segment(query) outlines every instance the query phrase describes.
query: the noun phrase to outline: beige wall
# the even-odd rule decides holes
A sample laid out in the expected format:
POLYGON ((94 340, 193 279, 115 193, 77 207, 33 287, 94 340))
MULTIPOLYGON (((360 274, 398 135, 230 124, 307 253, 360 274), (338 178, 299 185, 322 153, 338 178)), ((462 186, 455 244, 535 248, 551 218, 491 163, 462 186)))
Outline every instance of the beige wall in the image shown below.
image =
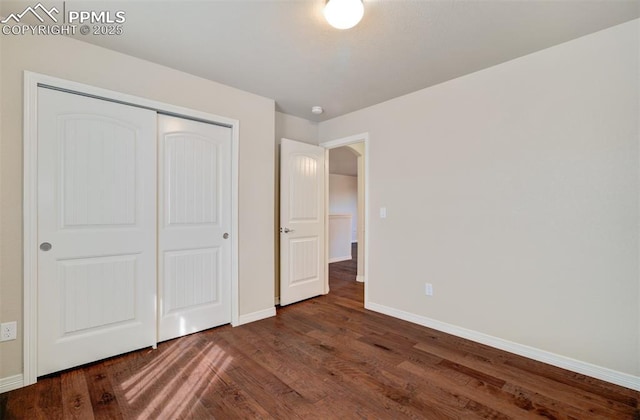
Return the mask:
POLYGON ((273 308, 274 236, 273 228, 274 212, 274 101, 145 61, 61 36, 5 36, 2 43, 0 140, 0 291, 0 315, 3 321, 17 320, 20 324, 18 340, 0 344, 1 357, 0 378, 20 373, 22 369, 22 212, 22 104, 23 70, 28 70, 112 90, 240 120, 239 171, 239 271, 240 315, 273 308))
POLYGON ((639 24, 637 20, 319 124, 319 142, 369 132, 370 237, 368 287, 369 301, 374 303, 636 376, 640 375, 639 238, 638 120, 639 116, 638 43, 639 24), (425 281, 434 284, 434 297, 424 296, 425 281), (389 217, 380 220, 377 209, 387 207, 389 217))
POLYGON ((280 291, 279 238, 280 215, 279 211, 280 207, 280 199, 279 195, 280 187, 279 183, 280 165, 280 154, 279 147, 281 139, 285 138, 311 144, 317 144, 318 132, 318 124, 302 118, 279 112, 275 112, 275 154, 276 158, 275 171, 275 176, 276 180, 274 197, 276 205, 274 219, 274 232, 276 240, 274 257, 275 261, 274 291, 275 301, 279 302, 280 291))
POLYGON ((281 138, 285 138, 299 141, 310 144, 317 144, 318 134, 318 124, 314 122, 298 117, 279 112, 275 112, 275 133, 276 145, 279 145, 281 138))
POLYGON ((349 146, 345 146, 341 147, 333 148, 329 150, 329 173, 350 176, 357 176, 357 157, 358 153, 352 148, 349 146))
MULTIPOLYGON (((334 174, 329 174, 329 214, 351 214, 351 224, 348 236, 350 242, 357 242, 358 212, 358 180, 357 176, 353 176, 334 174)), ((354 155, 353 160, 357 159, 354 155)))

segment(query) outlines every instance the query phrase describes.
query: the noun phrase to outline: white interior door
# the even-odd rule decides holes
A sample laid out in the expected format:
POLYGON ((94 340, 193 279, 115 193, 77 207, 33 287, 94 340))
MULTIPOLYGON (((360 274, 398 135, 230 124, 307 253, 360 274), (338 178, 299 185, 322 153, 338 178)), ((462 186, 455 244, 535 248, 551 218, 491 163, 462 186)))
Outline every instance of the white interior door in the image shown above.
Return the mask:
POLYGON ((43 88, 38 88, 38 244, 38 376, 156 344, 155 316, 156 310, 156 112, 43 88))
POLYGON ((159 342, 231 322, 231 204, 231 143, 232 135, 231 128, 168 116, 158 115, 160 161, 159 180, 160 185, 159 228, 159 342))
POLYGON ((325 150, 320 147, 290 140, 282 139, 281 148, 281 161, 280 256, 281 269, 280 300, 281 305, 289 304, 325 293, 325 247, 324 243, 325 227, 325 150))

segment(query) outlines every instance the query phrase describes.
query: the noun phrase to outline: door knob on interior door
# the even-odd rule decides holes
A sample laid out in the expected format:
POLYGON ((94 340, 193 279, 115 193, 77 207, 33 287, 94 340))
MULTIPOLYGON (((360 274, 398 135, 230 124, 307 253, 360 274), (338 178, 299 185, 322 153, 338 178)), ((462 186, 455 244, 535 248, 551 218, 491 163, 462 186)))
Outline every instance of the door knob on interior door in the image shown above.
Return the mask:
POLYGON ((46 251, 52 250, 52 246, 51 244, 47 242, 44 242, 39 245, 40 250, 47 252, 46 251))
POLYGON ((291 233, 295 231, 294 229, 290 229, 285 227, 286 228, 281 228, 281 232, 286 233, 291 233))

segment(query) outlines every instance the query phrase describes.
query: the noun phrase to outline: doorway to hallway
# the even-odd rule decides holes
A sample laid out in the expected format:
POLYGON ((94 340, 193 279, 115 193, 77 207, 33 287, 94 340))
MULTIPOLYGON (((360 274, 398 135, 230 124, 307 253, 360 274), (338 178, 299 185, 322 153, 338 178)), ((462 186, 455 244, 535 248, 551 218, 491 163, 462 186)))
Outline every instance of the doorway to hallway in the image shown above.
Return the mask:
MULTIPOLYGON (((326 155, 329 161, 327 165, 327 191, 326 195, 327 209, 327 266, 327 281, 328 289, 332 291, 341 284, 353 284, 354 272, 356 283, 365 283, 357 288, 362 294, 359 300, 365 307, 367 303, 367 287, 368 237, 367 233, 368 227, 368 148, 369 136, 367 132, 319 144, 327 150, 326 155), (352 168, 351 175, 355 175, 356 183, 355 189, 356 193, 356 210, 353 214, 355 218, 355 222, 349 232, 350 242, 349 246, 351 255, 349 259, 331 264, 331 253, 328 245, 331 238, 330 233, 331 195, 331 168, 332 162, 331 155, 333 151, 347 149, 355 159, 356 165, 355 172, 352 168)), ((339 173, 334 162, 334 174, 339 173)))

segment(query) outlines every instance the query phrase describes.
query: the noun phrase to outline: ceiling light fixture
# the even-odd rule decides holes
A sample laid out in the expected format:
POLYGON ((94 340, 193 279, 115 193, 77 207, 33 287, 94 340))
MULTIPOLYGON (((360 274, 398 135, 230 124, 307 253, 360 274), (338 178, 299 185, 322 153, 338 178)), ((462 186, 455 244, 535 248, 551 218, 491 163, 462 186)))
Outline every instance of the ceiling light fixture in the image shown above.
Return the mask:
POLYGON ((318 115, 323 113, 324 111, 322 107, 320 106, 313 106, 312 109, 312 113, 318 115))
POLYGON ((359 23, 363 16, 364 12, 363 0, 327 0, 323 14, 330 25, 338 29, 348 29, 353 27, 359 23))

